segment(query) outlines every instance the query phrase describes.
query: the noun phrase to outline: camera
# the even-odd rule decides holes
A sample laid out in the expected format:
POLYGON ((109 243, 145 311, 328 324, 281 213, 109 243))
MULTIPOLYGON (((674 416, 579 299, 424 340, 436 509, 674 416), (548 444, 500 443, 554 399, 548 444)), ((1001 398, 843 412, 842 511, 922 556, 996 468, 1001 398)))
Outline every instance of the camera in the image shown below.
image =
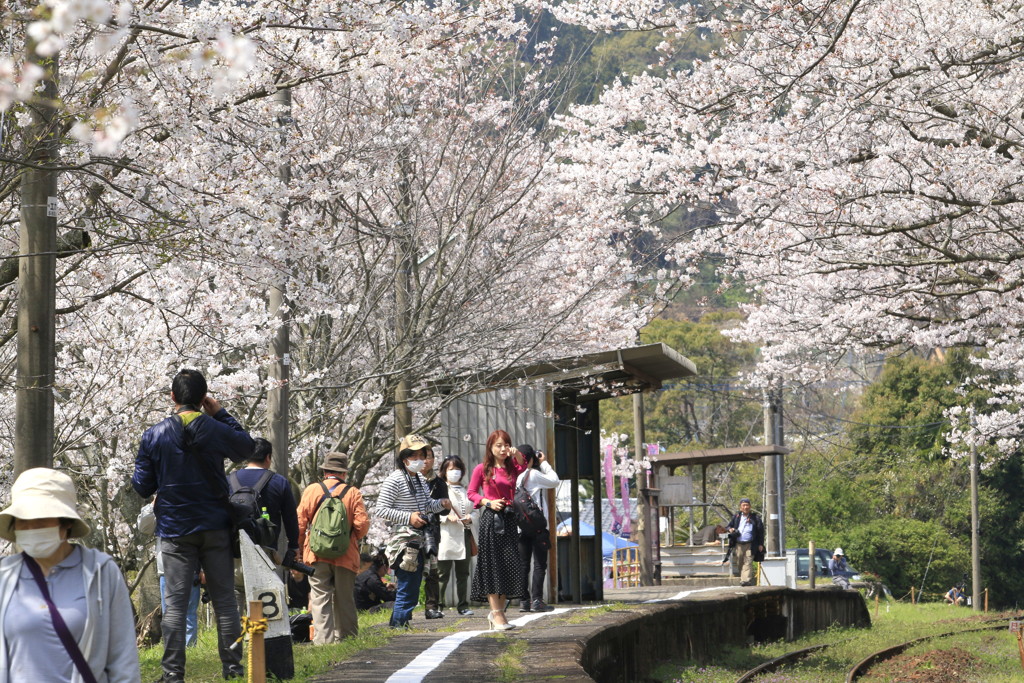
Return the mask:
POLYGON ((440 532, 440 519, 437 513, 425 513, 421 515, 427 522, 427 526, 423 527, 424 537, 423 551, 426 557, 437 556, 439 550, 440 532))
POLYGON ((297 571, 307 576, 312 576, 315 571, 313 567, 302 562, 296 559, 294 552, 289 550, 285 554, 280 564, 284 567, 291 570, 297 571))

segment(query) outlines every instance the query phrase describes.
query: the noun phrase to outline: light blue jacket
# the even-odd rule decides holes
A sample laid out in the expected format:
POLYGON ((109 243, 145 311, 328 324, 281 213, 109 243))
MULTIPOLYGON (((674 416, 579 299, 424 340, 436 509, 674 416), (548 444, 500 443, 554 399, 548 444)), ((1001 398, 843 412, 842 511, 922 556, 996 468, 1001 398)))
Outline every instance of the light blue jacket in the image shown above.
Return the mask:
MULTIPOLYGON (((87 608, 83 639, 78 644, 98 683, 139 683, 141 679, 133 613, 126 583, 119 569, 110 556, 97 550, 81 546, 82 553, 81 568, 85 579, 87 608)), ((0 683, 23 683, 10 680, 6 637, 2 628, 8 606, 23 564, 21 553, 4 558, 0 563, 0 683)), ((70 681, 80 683, 82 679, 76 668, 70 681)), ((54 653, 54 657, 71 658, 63 651, 54 653)))

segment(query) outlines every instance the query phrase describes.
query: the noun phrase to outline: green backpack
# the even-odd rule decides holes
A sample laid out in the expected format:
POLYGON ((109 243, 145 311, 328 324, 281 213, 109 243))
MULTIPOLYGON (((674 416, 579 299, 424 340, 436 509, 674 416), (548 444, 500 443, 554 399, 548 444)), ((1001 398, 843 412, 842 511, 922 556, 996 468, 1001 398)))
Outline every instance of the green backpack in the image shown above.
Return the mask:
POLYGON ((348 512, 343 500, 351 485, 346 485, 339 496, 332 496, 333 492, 342 482, 329 489, 321 482, 324 494, 319 503, 309 530, 310 551, 318 558, 328 560, 337 559, 346 553, 350 545, 351 523, 348 516, 348 512))

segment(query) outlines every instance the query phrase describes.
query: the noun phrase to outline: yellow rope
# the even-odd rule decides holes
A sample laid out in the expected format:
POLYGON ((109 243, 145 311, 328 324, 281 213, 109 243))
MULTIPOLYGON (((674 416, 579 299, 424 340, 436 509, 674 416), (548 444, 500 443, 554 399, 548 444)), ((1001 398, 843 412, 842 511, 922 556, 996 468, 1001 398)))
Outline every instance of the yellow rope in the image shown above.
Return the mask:
MULTIPOLYGON (((247 634, 251 637, 257 633, 265 633, 268 629, 268 618, 252 619, 244 614, 241 618, 242 633, 234 643, 242 642, 247 634)), ((249 683, 253 683, 253 664, 252 660, 253 654, 253 649, 250 645, 248 649, 247 668, 247 679, 249 683)))

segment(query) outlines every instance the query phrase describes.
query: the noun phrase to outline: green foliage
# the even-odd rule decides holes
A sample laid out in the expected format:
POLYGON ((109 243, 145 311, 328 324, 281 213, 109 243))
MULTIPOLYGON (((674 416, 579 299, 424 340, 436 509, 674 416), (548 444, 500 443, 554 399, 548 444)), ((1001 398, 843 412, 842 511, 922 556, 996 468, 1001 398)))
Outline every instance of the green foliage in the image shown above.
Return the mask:
MULTIPOLYGON (((753 364, 757 350, 751 345, 734 343, 721 334, 721 328, 736 321, 737 315, 712 314, 699 323, 659 319, 653 320, 641 333, 642 343, 665 343, 693 361, 699 376, 687 381, 666 384, 662 390, 645 396, 645 428, 648 442, 659 442, 671 451, 697 445, 710 446, 740 445, 760 416, 760 405, 745 395, 736 378, 739 373, 753 364)), ((602 403, 602 428, 610 432, 632 433, 632 398, 624 397, 602 403)))
POLYGON ((870 521, 838 532, 836 542, 844 548, 852 565, 858 569, 878 573, 897 597, 909 592, 912 585, 934 595, 944 592, 961 578, 962 573, 970 566, 969 544, 959 537, 951 534, 939 523, 889 516, 870 521))

